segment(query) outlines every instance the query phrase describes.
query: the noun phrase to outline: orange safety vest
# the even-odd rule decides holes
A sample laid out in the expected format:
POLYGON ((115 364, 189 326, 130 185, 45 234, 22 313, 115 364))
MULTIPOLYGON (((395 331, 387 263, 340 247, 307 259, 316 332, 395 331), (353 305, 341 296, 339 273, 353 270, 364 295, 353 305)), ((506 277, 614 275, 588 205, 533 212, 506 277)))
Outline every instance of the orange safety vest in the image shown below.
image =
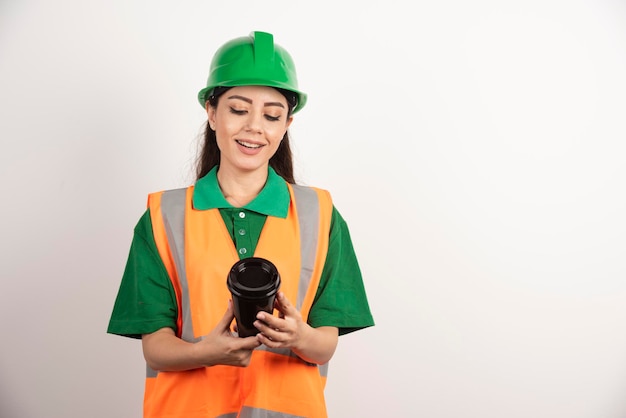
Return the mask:
MULTIPOLYGON (((226 417, 256 418, 327 417, 324 394, 328 365, 318 365, 305 362, 287 349, 272 349, 263 345, 254 350, 248 368, 220 365, 179 372, 157 372, 147 367, 144 403, 144 418, 193 418, 226 417)), ((195 342, 212 330, 223 316, 231 296, 226 285, 227 274, 239 257, 218 209, 198 210, 193 208, 192 199, 194 187, 185 188, 150 194, 148 200, 156 245, 176 292, 178 308, 177 335, 185 341, 195 342)), ((296 307, 306 322, 316 293, 327 254, 332 206, 330 194, 321 189, 289 184, 290 204, 286 219, 268 216, 260 236, 254 256, 268 259, 276 265, 281 276, 281 290, 296 307)))

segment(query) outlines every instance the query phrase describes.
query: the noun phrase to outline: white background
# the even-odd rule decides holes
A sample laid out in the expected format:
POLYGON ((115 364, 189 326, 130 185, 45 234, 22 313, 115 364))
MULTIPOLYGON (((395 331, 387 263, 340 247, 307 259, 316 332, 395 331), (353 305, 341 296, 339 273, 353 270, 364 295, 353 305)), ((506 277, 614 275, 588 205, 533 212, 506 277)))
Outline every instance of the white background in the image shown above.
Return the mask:
POLYGON ((328 188, 350 226, 377 326, 341 338, 326 387, 330 417, 525 418, 622 418, 626 416, 626 77, 626 2, 604 0, 356 2, 326 1, 42 1, 0 1, 0 171, 1 177, 0 414, 3 418, 140 417, 144 366, 139 342, 105 334, 134 227, 145 207, 147 193, 191 183, 197 140, 206 118, 195 97, 205 82, 212 54, 225 41, 258 30, 268 31, 293 54, 309 102, 291 127, 298 182, 328 188))

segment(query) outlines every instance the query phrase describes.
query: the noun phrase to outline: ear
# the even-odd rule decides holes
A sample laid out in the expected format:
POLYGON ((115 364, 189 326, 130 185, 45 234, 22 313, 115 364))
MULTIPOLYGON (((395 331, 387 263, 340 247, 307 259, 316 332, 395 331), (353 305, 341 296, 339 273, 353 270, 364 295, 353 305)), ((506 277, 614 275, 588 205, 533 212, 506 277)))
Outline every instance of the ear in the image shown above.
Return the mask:
POLYGON ((210 126, 212 130, 215 130, 216 118, 216 109, 210 105, 209 101, 207 101, 205 105, 206 107, 207 114, 209 126, 210 126))
POLYGON ((293 121, 293 115, 289 116, 286 122, 286 128, 287 130, 293 121))

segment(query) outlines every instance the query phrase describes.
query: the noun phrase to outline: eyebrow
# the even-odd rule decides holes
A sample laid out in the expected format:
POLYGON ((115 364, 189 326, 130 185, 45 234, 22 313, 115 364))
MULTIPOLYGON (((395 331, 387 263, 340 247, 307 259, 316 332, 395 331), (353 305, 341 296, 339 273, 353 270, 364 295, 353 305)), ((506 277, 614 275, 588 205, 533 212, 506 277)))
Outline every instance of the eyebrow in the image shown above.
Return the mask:
MULTIPOLYGON (((229 99, 238 99, 246 102, 250 104, 254 103, 253 102, 252 100, 246 97, 238 95, 232 95, 227 98, 229 99)), ((285 108, 283 104, 279 102, 267 102, 263 104, 266 106, 277 106, 283 108, 285 108)))

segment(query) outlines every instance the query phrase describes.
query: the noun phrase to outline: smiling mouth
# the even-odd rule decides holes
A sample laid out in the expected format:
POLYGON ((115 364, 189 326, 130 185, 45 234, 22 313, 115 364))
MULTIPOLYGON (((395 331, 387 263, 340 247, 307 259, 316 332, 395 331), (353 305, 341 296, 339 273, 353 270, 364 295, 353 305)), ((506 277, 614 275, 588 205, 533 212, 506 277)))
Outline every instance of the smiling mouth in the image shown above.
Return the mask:
POLYGON ((246 148, 252 149, 256 149, 260 148, 264 146, 263 144, 256 144, 244 141, 238 140, 236 140, 237 143, 242 146, 246 148))

